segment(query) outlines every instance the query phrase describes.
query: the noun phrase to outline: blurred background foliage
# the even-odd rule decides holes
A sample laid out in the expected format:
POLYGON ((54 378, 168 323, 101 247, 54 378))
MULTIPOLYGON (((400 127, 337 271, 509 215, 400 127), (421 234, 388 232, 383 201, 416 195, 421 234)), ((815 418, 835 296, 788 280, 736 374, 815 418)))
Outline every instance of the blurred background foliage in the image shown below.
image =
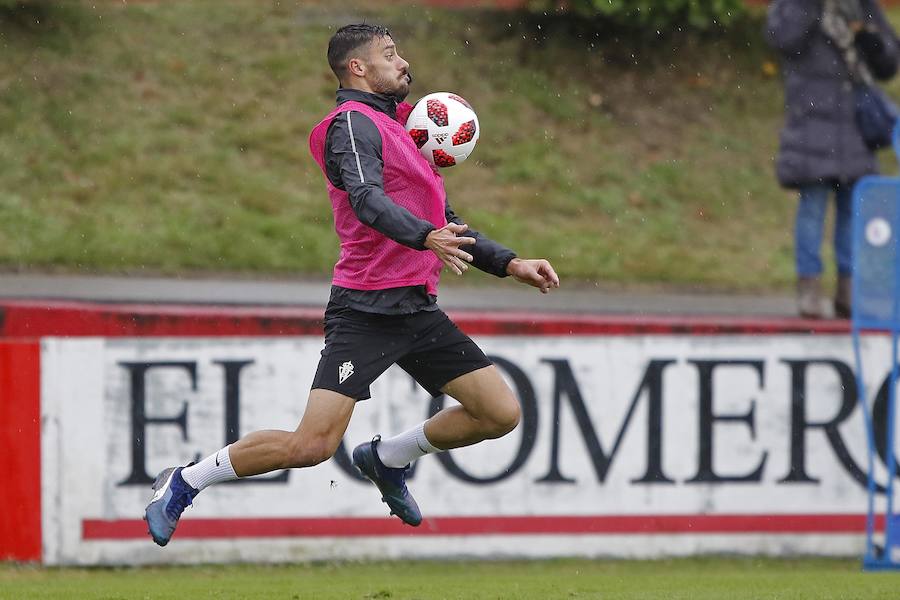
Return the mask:
POLYGON ((545 13, 570 13, 578 15, 583 18, 604 20, 611 24, 635 29, 666 30, 678 30, 691 29, 700 31, 729 26, 746 15, 746 6, 744 0, 568 0, 564 3, 557 0, 531 0, 527 5, 531 11, 545 13))

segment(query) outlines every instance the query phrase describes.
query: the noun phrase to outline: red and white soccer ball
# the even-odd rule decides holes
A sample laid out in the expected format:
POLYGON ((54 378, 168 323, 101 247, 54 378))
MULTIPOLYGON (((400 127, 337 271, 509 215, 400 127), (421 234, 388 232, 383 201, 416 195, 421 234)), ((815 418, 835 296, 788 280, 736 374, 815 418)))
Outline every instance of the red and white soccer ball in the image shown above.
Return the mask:
POLYGON ((407 120, 406 128, 422 154, 430 164, 440 167, 448 167, 456 165, 464 161, 474 149, 480 134, 480 128, 477 116, 469 103, 457 94, 437 91, 420 99, 413 108, 407 120))

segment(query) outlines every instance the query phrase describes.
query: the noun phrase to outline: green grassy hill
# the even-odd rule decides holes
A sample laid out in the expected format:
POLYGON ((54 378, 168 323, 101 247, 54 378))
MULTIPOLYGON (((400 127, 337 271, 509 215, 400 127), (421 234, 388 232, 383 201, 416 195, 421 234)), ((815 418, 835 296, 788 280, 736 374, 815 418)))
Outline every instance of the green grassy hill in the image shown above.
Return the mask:
POLYGON ((793 196, 776 187, 771 164, 781 117, 781 83, 754 21, 727 37, 668 36, 637 40, 620 32, 591 32, 570 23, 478 9, 451 11, 368 3, 365 11, 340 2, 214 1, 188 2, 43 2, 33 12, 0 8, 0 269, 167 273, 219 272, 282 275, 327 275, 338 252, 323 180, 307 151, 307 132, 333 105, 335 84, 323 54, 333 27, 362 17, 389 25, 416 77, 411 100, 437 89, 460 92, 476 107, 484 130, 471 160, 444 173, 451 203, 470 223, 525 255, 549 257, 569 282, 693 285, 721 289, 783 288, 792 282, 791 235, 793 196))

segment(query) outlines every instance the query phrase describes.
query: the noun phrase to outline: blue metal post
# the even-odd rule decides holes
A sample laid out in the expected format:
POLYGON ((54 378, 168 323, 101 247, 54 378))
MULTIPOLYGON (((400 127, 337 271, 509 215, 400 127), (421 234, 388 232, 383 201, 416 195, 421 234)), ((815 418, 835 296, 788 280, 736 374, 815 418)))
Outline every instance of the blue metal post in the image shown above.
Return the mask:
MULTIPOLYGON (((871 176, 860 179, 854 191, 854 209, 853 242, 854 262, 852 288, 852 338, 856 369, 858 402, 863 414, 867 440, 868 492, 866 527, 866 547, 863 565, 866 570, 887 570, 900 569, 900 528, 900 517, 895 515, 894 493, 897 462, 895 451, 896 389, 900 366, 897 355, 900 344, 900 261, 900 244, 897 237, 900 232, 900 178, 871 176), (879 491, 875 476, 877 448, 874 418, 866 391, 860 338, 862 331, 882 331, 890 334, 891 366, 888 382, 886 421, 884 425, 886 436, 885 476, 884 546, 882 550, 875 544, 877 507, 876 495, 879 491), (866 234, 869 224, 883 228, 883 233, 874 237, 866 234), (888 226, 875 222, 878 217, 884 218, 888 226), (886 265, 889 256, 894 264, 886 265)), ((900 121, 893 130, 894 151, 900 163, 900 121)))

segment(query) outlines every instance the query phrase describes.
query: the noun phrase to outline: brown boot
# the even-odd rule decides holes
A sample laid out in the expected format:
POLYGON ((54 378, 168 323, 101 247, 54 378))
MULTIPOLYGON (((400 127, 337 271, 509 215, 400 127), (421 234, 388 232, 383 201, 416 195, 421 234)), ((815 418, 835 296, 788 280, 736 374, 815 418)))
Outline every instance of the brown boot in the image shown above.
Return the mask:
POLYGON ((801 317, 812 319, 818 319, 823 317, 820 277, 799 277, 797 285, 797 301, 798 311, 801 317))
POLYGON ((836 318, 845 319, 849 319, 851 315, 852 278, 849 276, 839 276, 837 284, 836 293, 834 300, 834 312, 836 318))

